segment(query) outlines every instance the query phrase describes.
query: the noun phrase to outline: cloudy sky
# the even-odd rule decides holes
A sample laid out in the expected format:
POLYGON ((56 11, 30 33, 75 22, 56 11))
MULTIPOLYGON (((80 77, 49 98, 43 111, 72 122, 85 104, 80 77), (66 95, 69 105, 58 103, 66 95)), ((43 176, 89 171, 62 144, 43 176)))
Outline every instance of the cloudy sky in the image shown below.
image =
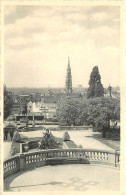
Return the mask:
POLYGON ((5 16, 4 20, 5 26, 4 31, 5 29, 5 57, 4 61, 5 81, 7 87, 48 87, 49 84, 52 87, 64 87, 65 83, 65 79, 68 60, 68 55, 70 58, 73 86, 75 87, 80 84, 84 87, 88 87, 89 79, 93 66, 98 65, 104 88, 110 84, 114 86, 120 85, 119 70, 120 72, 120 8, 113 6, 38 6, 5 6, 5 16))

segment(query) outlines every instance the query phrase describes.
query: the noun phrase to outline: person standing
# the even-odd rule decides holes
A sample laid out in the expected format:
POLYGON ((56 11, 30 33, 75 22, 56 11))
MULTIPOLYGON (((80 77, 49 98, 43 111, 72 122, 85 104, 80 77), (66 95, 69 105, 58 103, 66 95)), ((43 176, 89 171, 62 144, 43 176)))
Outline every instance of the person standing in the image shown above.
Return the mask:
POLYGON ((40 150, 41 148, 41 142, 40 141, 38 142, 39 148, 40 150))
POLYGON ((13 133, 13 129, 10 129, 10 134, 11 140, 12 142, 14 131, 13 133))
POLYGON ((8 131, 7 128, 4 128, 4 140, 7 140, 8 131))

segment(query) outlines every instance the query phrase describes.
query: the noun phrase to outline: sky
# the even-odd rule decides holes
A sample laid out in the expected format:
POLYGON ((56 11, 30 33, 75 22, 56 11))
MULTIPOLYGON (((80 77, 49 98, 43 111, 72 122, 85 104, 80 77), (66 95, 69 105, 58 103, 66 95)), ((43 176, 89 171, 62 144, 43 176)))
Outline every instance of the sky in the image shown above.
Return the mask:
POLYGON ((34 6, 24 5, 26 6, 18 5, 19 6, 9 5, 5 6, 4 15, 4 82, 7 87, 61 87, 61 88, 65 87, 65 80, 68 62, 68 57, 69 55, 72 75, 72 79, 73 87, 80 85, 84 87, 88 87, 89 78, 93 67, 97 65, 101 76, 101 81, 104 87, 106 87, 110 84, 112 86, 120 86, 120 7, 114 6, 76 6, 66 5, 48 6, 34 6))

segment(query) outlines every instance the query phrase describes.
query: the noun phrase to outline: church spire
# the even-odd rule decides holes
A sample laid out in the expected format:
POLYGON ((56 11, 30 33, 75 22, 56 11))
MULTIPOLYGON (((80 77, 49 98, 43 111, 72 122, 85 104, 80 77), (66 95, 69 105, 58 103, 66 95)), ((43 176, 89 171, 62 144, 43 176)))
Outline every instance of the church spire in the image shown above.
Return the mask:
POLYGON ((70 60, 68 56, 68 63, 67 70, 66 81, 65 85, 66 89, 66 93, 70 93, 68 94, 72 93, 72 77, 71 73, 70 60))
POLYGON ((70 66, 70 60, 68 55, 68 66, 70 66))

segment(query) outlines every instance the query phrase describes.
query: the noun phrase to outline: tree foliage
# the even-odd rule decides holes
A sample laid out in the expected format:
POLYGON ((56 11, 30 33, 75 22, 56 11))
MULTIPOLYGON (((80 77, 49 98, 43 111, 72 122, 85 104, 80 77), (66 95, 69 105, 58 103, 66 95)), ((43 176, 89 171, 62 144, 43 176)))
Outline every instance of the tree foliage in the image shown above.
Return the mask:
POLYGON ((99 97, 103 96, 104 92, 104 89, 102 84, 101 83, 101 75, 100 77, 98 66, 95 66, 92 70, 90 77, 89 83, 89 87, 87 93, 87 98, 99 97))
POLYGON ((87 99, 79 100, 81 99, 69 98, 68 97, 63 99, 59 102, 59 104, 57 110, 57 116, 62 123, 62 121, 64 122, 68 125, 92 125, 96 130, 105 128, 109 128, 110 122, 111 119, 113 121, 120 120, 120 99, 118 98, 114 99, 109 97, 100 97, 87 99))
POLYGON ((63 122, 67 124, 68 125, 76 125, 76 118, 80 117, 79 116, 80 106, 80 101, 79 103, 78 99, 70 97, 67 96, 67 97, 61 99, 59 103, 58 104, 57 113, 57 117, 61 123, 62 122, 63 122))
POLYGON ((120 120, 120 101, 119 99, 115 99, 111 98, 101 97, 102 98, 97 98, 89 99, 87 102, 85 111, 86 111, 88 115, 87 119, 87 123, 89 126, 89 124, 93 125, 93 127, 97 129, 101 129, 105 128, 109 129, 110 125, 110 120, 114 121, 119 120, 120 120))
POLYGON ((46 131, 43 136, 41 142, 41 149, 46 149, 50 148, 51 149, 55 148, 59 148, 59 144, 56 140, 54 136, 53 136, 51 132, 47 131, 46 131))
POLYGON ((11 113, 11 111, 13 103, 12 97, 6 89, 6 86, 4 86, 4 119, 6 119, 11 113))

